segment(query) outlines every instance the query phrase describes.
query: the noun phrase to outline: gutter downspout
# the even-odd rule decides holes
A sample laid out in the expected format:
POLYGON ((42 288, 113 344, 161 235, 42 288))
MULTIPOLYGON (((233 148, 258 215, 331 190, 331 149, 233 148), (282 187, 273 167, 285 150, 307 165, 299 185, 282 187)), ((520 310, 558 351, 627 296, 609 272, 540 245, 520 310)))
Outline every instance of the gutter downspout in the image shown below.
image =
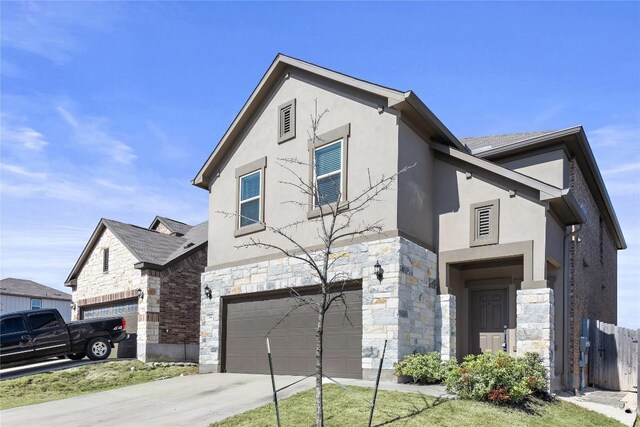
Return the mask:
POLYGON ((579 223, 578 225, 565 227, 570 231, 564 233, 563 240, 563 324, 563 349, 561 381, 562 385, 569 389, 573 389, 573 375, 568 375, 569 359, 569 341, 568 320, 569 294, 570 268, 568 244, 582 227, 579 223))

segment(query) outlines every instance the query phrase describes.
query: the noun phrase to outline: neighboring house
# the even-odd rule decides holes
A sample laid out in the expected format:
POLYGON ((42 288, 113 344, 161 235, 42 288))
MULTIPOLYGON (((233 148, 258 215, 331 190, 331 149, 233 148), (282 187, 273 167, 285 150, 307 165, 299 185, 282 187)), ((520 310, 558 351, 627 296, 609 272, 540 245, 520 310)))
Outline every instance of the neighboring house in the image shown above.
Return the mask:
POLYGON ((280 158, 297 158, 307 164, 291 166, 311 181, 316 163, 323 164, 318 183, 328 177, 341 188, 341 193, 320 188, 324 197, 348 210, 350 198, 364 189, 371 177, 389 176, 416 162, 415 167, 400 175, 395 190, 386 192, 360 216, 369 223, 383 218, 383 232, 337 243, 334 253, 342 257, 333 270, 349 273, 354 284, 347 293, 349 322, 345 320, 343 307, 330 315, 325 330, 325 366, 327 375, 373 379, 387 338, 383 378, 393 379, 393 363, 414 352, 439 351, 445 359, 492 350, 521 355, 529 351, 537 351, 550 371, 551 388, 577 387, 579 340, 583 316, 616 323, 616 251, 627 247, 582 126, 556 131, 457 139, 412 91, 396 91, 279 54, 192 183, 210 192, 208 267, 202 277, 200 371, 267 372, 265 336, 270 335, 276 373, 310 375, 314 365, 314 312, 301 310, 277 324, 293 304, 287 288, 315 284, 307 266, 274 250, 238 247, 253 239, 281 244, 266 228, 299 222, 294 238, 308 249, 319 244, 316 229, 319 207, 282 182, 291 181, 293 176, 277 164, 280 158), (329 110, 322 118, 319 143, 311 147, 307 135, 317 99, 318 111, 329 110), (381 282, 372 273, 377 260, 385 271, 381 282), (242 212, 244 221, 219 212, 242 212), (292 209, 291 199, 308 209, 292 209))
POLYGON ((207 242, 207 222, 193 226, 157 216, 148 228, 144 228, 107 219, 101 219, 64 284, 72 288, 74 306, 73 319, 82 319, 106 316, 123 316, 127 322, 127 330, 132 336, 125 344, 121 344, 117 355, 123 357, 136 357, 144 361, 198 360, 200 289, 200 276, 206 266, 207 242))
POLYGON ((67 322, 71 319, 71 295, 47 286, 29 280, 10 278, 0 279, 0 314, 16 311, 29 310, 34 310, 42 308, 56 308, 67 322))

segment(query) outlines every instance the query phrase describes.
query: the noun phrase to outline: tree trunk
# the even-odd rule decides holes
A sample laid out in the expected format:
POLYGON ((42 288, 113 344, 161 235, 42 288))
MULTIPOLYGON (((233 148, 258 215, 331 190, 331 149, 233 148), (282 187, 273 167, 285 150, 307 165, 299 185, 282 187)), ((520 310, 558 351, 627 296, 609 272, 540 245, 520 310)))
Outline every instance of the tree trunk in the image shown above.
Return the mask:
POLYGON ((316 334, 316 427, 322 427, 324 418, 323 415, 323 391, 322 387, 323 371, 323 327, 325 312, 323 307, 318 314, 318 320, 316 334))

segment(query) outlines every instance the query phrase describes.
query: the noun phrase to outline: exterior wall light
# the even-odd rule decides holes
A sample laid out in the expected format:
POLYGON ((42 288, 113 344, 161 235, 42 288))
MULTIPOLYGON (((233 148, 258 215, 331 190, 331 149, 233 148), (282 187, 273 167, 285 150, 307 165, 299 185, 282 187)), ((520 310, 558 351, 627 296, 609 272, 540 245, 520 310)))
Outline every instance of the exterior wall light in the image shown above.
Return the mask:
POLYGON ((212 291, 208 284, 204 286, 204 294, 207 298, 211 300, 212 298, 212 291))
POLYGON ((381 281, 383 280, 383 273, 385 272, 377 260, 376 263, 374 266, 374 273, 378 280, 381 281))
POLYGON ((70 306, 71 310, 75 311, 77 306, 76 307, 76 303, 72 302, 71 304, 70 302, 70 306))
POLYGON ((142 300, 144 299, 144 291, 143 293, 142 289, 138 288, 137 293, 139 299, 142 300))

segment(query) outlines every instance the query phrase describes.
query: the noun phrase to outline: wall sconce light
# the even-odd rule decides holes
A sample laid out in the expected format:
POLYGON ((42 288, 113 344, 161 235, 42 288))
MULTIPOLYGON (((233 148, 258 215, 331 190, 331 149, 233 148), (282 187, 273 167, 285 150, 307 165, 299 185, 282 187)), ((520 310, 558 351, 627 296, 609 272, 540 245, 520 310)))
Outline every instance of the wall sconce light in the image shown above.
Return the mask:
POLYGON ((204 294, 207 298, 211 300, 212 298, 212 291, 208 284, 204 286, 204 294))
POLYGON ((378 280, 382 282, 384 270, 383 269, 377 260, 376 263, 374 266, 374 273, 378 280))
POLYGON ((144 291, 143 293, 142 289, 138 288, 137 293, 139 299, 142 300, 144 299, 144 291))
POLYGON ((72 302, 71 304, 70 302, 70 306, 71 310, 75 311, 76 309, 76 304, 72 302))

